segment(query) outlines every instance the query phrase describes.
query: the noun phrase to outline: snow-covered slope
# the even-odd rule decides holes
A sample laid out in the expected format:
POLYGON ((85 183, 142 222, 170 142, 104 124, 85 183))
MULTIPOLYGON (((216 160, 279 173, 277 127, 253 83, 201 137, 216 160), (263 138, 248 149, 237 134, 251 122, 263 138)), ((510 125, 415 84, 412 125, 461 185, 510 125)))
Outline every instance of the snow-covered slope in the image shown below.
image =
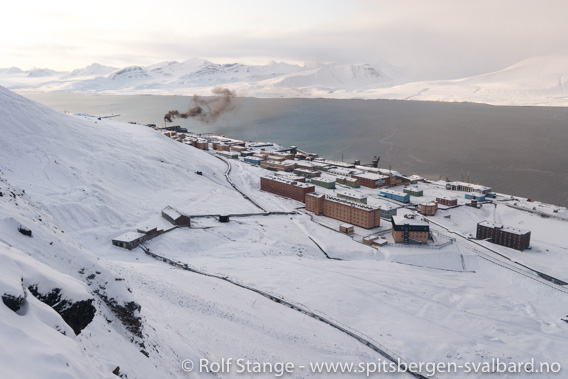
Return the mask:
POLYGON ((499 105, 533 105, 564 106, 568 105, 568 56, 547 56, 525 60, 499 71, 477 76, 453 80, 415 82, 417 83, 408 83, 387 89, 370 90, 361 96, 367 97, 440 101, 464 101, 485 103, 499 105))
MULTIPOLYGON (((244 359, 262 363, 291 362, 297 366, 289 378, 330 377, 309 371, 309 362, 352 363, 375 363, 385 357, 369 347, 371 342, 406 360, 416 362, 483 362, 496 357, 508 362, 556 362, 568 366, 565 350, 568 336, 566 289, 535 276, 520 275, 501 264, 479 258, 465 238, 441 250, 389 246, 376 250, 311 219, 298 202, 258 190, 259 177, 266 171, 237 160, 231 163, 231 180, 254 201, 269 210, 287 212, 276 214, 252 214, 260 211, 226 181, 227 164, 206 152, 181 144, 147 127, 91 117, 62 115, 0 87, 0 294, 3 300, 0 304, 0 372, 8 377, 113 377, 113 371, 130 378, 187 377, 181 361, 244 359), (193 217, 191 228, 177 228, 146 242, 147 254, 140 247, 131 251, 111 245, 112 238, 141 226, 161 226, 160 210, 169 204, 190 215, 231 214, 230 223, 221 223, 214 217, 193 217)), ((546 233, 562 228, 562 224, 531 214, 520 221, 535 230, 535 256, 522 261, 532 265, 537 258, 542 272, 565 248, 560 238, 548 239, 546 233)), ((468 232, 472 220, 492 213, 485 205, 482 211, 469 207, 457 208, 450 219, 438 217, 452 229, 468 232)), ((197 368, 190 376, 234 378, 248 374, 199 372, 197 368)), ((519 211, 508 207, 502 216, 512 217, 519 211)), ((361 378, 361 371, 335 377, 361 378)), ((253 375, 260 378, 273 378, 275 373, 253 375)), ((485 377, 478 373, 468 377, 485 377)))
POLYGON ((537 105, 568 106, 568 89, 565 84, 568 77, 568 56, 558 55, 527 59, 502 70, 472 77, 450 80, 416 80, 420 74, 394 67, 384 61, 367 64, 292 65, 282 62, 272 62, 266 65, 218 64, 202 59, 195 58, 183 62, 169 61, 147 66, 133 66, 117 69, 96 64, 68 73, 64 73, 43 69, 24 71, 14 68, 0 69, 0 84, 12 89, 46 91, 59 91, 133 94, 148 93, 158 94, 209 95, 212 87, 222 85, 238 91, 239 95, 257 97, 312 97, 335 98, 402 99, 460 102, 464 101, 503 105, 537 105))

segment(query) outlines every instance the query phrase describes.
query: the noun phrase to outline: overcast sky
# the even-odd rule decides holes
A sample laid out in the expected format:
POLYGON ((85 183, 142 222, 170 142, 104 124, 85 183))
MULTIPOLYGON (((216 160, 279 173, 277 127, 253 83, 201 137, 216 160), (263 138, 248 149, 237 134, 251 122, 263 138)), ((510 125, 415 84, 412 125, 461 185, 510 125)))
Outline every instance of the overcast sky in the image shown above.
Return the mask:
POLYGON ((136 0, 101 0, 85 2, 74 0, 11 1, 3 6, 3 16, 0 25, 0 67, 18 67, 25 70, 35 67, 69 70, 82 67, 95 62, 110 66, 146 65, 168 60, 182 61, 195 57, 205 58, 219 63, 236 62, 261 64, 273 60, 296 63, 311 62, 373 63, 382 59, 394 65, 422 71, 440 77, 454 77, 496 70, 526 58, 536 56, 568 53, 568 0, 468 0, 407 0, 284 0, 162 0, 151 2, 136 0))

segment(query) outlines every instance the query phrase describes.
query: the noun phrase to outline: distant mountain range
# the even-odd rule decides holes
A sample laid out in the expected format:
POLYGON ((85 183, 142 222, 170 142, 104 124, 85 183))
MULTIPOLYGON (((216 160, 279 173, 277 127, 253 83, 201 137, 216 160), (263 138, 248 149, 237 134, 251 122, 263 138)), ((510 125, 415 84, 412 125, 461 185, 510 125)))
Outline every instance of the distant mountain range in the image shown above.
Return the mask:
POLYGON ((283 62, 272 62, 266 65, 220 64, 197 58, 181 62, 169 61, 147 66, 112 67, 95 64, 69 72, 63 72, 46 69, 21 70, 15 67, 0 69, 0 85, 13 90, 20 90, 126 94, 155 94, 206 95, 211 93, 212 87, 221 86, 235 90, 240 96, 261 97, 278 97, 392 99, 487 103, 497 105, 533 105, 568 106, 568 56, 548 56, 525 60, 502 70, 481 75, 451 80, 417 80, 417 75, 404 69, 397 68, 384 61, 361 64, 294 65, 283 62))

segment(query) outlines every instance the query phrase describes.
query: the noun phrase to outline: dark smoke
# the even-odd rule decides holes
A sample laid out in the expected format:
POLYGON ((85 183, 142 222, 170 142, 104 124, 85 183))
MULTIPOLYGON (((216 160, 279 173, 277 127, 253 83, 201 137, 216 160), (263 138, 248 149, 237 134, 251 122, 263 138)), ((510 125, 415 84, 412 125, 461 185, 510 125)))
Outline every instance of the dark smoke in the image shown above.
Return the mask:
POLYGON ((192 104, 187 112, 182 113, 177 110, 172 110, 165 114, 164 119, 167 122, 172 122, 173 119, 180 118, 186 119, 193 118, 205 123, 212 123, 216 121, 221 114, 233 110, 235 107, 233 100, 236 96, 236 93, 226 88, 216 87, 212 90, 215 97, 207 99, 197 95, 193 95, 192 104))

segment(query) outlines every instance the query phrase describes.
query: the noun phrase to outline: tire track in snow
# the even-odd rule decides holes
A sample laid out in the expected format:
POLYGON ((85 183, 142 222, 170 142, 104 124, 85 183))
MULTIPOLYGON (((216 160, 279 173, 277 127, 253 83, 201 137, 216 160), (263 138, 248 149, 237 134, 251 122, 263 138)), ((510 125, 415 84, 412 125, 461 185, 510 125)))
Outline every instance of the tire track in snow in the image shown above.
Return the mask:
MULTIPOLYGON (((329 317, 308 309, 307 307, 276 294, 272 294, 244 284, 228 277, 209 273, 202 271, 190 266, 186 263, 175 261, 151 252, 149 248, 142 244, 138 246, 148 255, 157 260, 175 267, 201 275, 222 280, 236 286, 256 293, 276 303, 286 306, 291 309, 304 314, 316 320, 326 324, 356 340, 395 364, 404 363, 408 366, 410 361, 394 353, 371 338, 337 321, 333 320, 329 317)), ((425 376, 417 372, 407 372, 412 376, 423 379, 432 378, 436 378, 433 376, 425 376)))

